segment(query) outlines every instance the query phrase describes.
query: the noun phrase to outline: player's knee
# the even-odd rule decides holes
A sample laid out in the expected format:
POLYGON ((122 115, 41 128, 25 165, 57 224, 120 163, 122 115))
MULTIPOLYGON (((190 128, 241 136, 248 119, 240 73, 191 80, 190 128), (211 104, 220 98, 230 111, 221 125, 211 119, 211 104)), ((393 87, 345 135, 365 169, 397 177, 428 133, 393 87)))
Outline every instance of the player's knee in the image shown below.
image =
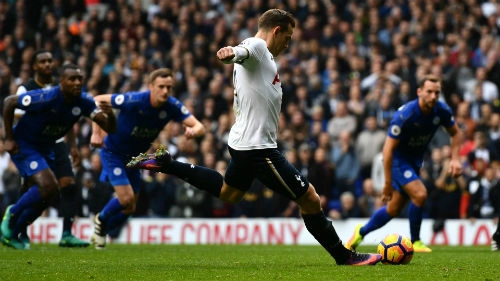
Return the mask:
POLYGON ((420 191, 416 193, 415 193, 412 199, 413 202, 416 206, 423 207, 427 198, 427 194, 426 190, 422 190, 424 191, 420 191))
POLYGON ((135 210, 135 198, 133 194, 129 195, 125 194, 122 194, 118 199, 121 205, 125 207, 126 208, 124 209, 129 211, 133 209, 135 210))
POLYGON ((47 181, 43 181, 43 182, 39 184, 39 191, 41 198, 48 199, 53 198, 59 194, 59 188, 57 182, 47 181))

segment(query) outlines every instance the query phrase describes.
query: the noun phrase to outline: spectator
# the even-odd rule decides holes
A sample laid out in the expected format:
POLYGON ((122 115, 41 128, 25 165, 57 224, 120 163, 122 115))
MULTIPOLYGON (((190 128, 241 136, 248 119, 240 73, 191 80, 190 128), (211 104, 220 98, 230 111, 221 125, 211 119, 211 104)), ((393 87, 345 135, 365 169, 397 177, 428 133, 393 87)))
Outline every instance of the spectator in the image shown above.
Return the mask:
POLYGON ((478 173, 468 181, 467 188, 470 195, 470 199, 467 212, 467 217, 472 220, 479 218, 493 218, 495 209, 493 203, 490 193, 493 189, 492 188, 496 185, 497 181, 495 177, 495 172, 492 168, 488 168, 486 162, 482 159, 478 159, 475 163, 475 171, 478 173))
POLYGON ((359 160, 352 141, 352 136, 349 131, 342 131, 340 134, 338 143, 333 147, 332 151, 331 160, 335 167, 335 181, 334 198, 338 198, 344 191, 349 191, 355 194, 355 183, 359 175, 360 167, 359 160))
MULTIPOLYGON (((144 87, 143 74, 159 67, 173 68, 176 79, 175 94, 201 121, 203 112, 203 102, 212 79, 222 82, 224 101, 230 114, 233 101, 232 66, 223 66, 206 53, 214 53, 222 45, 234 45, 256 31, 257 17, 265 5, 225 1, 154 1, 146 7, 139 0, 130 5, 127 1, 101 1, 100 8, 85 7, 84 1, 35 1, 29 5, 0 0, 0 92, 5 96, 27 76, 25 59, 35 49, 44 48, 54 53, 56 67, 67 61, 75 62, 95 78, 86 82, 86 88, 94 94, 111 93, 144 87)), ((341 1, 325 5, 320 1, 282 1, 279 5, 292 11, 299 21, 308 25, 296 28, 291 47, 277 61, 284 93, 294 93, 300 85, 321 86, 319 97, 314 99, 318 89, 308 89, 306 99, 312 99, 313 105, 323 105, 325 119, 330 120, 336 111, 338 102, 350 100, 347 89, 355 89, 361 85, 361 81, 371 75, 370 69, 377 67, 385 72, 389 70, 402 79, 398 95, 391 96, 390 106, 394 111, 398 105, 414 98, 408 94, 416 91, 416 81, 429 72, 442 72, 444 80, 442 92, 455 113, 463 99, 465 82, 474 77, 476 68, 484 67, 487 79, 500 88, 500 45, 497 41, 499 32, 495 2, 460 1, 447 5, 403 1, 396 5, 390 1, 362 3, 341 1), (313 14, 318 15, 319 20, 314 20, 313 14)), ((386 91, 390 90, 385 79, 376 79, 374 87, 361 90, 365 105, 365 115, 358 120, 358 129, 369 112, 374 112, 386 91)), ((289 146, 291 134, 286 122, 284 127, 280 126, 280 142, 289 146)), ((168 129, 163 132, 165 144, 174 144, 178 136, 168 129)), ((463 150, 469 151, 474 130, 470 123, 463 126, 470 134, 463 150)), ((349 102, 348 108, 356 117, 360 102, 349 102)), ((85 134, 86 126, 76 129, 84 134, 77 139, 81 144, 88 143, 85 134)), ((224 154, 225 141, 217 140, 217 155, 224 154)), ((493 112, 500 112, 497 100, 492 102, 493 112)), ((217 128, 219 120, 212 118, 210 125, 217 128)), ((353 142, 358 138, 354 133, 353 142)))
POLYGON ((465 192, 467 183, 464 177, 454 178, 448 173, 449 161, 449 156, 447 156, 441 161, 442 165, 439 175, 434 182, 435 190, 428 190, 429 196, 428 204, 431 205, 430 213, 430 217, 434 219, 434 232, 441 231, 444 227, 444 221, 447 219, 456 219, 460 218, 460 203, 463 192, 465 192))
POLYGON ((357 203, 361 210, 363 217, 370 217, 374 212, 376 210, 383 206, 383 203, 380 198, 380 192, 375 189, 373 181, 371 178, 365 178, 362 184, 363 192, 361 196, 359 196, 357 203))
POLYGON ((361 169, 361 175, 364 179, 370 176, 371 174, 373 160, 378 153, 382 151, 382 148, 385 140, 386 134, 384 130, 377 128, 377 119, 373 116, 368 116, 365 120, 365 124, 364 128, 357 137, 355 146, 357 155, 359 156, 359 158, 361 169))
MULTIPOLYGON (((5 151, 4 145, 4 141, 0 139, 0 179, 2 179, 4 174, 9 168, 10 163, 11 161, 9 153, 5 151)), ((4 208, 9 205, 3 205, 3 202, 7 200, 3 199, 6 197, 12 198, 11 194, 7 194, 8 192, 6 188, 5 184, 3 180, 0 180, 0 210, 4 210, 4 208)))
POLYGON ((341 101, 337 103, 337 110, 334 116, 329 120, 327 128, 327 132, 329 133, 332 138, 334 142, 338 141, 340 137, 342 131, 346 131, 350 134, 355 134, 357 127, 357 121, 354 115, 350 114, 347 107, 347 103, 345 101, 341 101))
POLYGON ((312 184, 314 185, 317 192, 320 197, 322 207, 325 212, 328 212, 328 203, 332 197, 332 190, 335 185, 335 170, 333 164, 328 160, 327 156, 327 152, 323 147, 319 147, 314 150, 314 155, 309 168, 308 173, 308 177, 312 184))
POLYGON ((483 67, 477 67, 474 78, 467 81, 464 86, 465 86, 463 97, 465 101, 472 101, 477 100, 478 95, 482 96, 482 100, 490 103, 499 98, 498 89, 497 85, 487 79, 487 70, 483 67), (476 91, 476 86, 480 87, 476 91), (481 95, 478 94, 481 93, 481 95))
POLYGON ((340 196, 340 203, 341 207, 340 210, 334 209, 330 210, 328 214, 330 218, 335 219, 342 219, 342 220, 350 218, 362 217, 362 212, 357 203, 356 198, 352 192, 348 191, 344 191, 340 196))
POLYGON ((493 161, 499 159, 494 150, 489 144, 489 140, 485 132, 481 131, 476 131, 474 134, 474 148, 468 153, 467 158, 469 164, 474 164, 477 159, 483 159, 487 166, 493 161))

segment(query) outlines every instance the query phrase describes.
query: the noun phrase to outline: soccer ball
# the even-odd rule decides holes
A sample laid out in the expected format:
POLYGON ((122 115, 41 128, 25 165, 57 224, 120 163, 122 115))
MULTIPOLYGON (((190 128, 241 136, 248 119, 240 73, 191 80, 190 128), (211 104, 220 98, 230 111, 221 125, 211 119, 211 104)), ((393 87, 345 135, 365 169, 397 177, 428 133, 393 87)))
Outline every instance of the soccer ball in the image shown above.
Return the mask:
POLYGON ((377 249, 377 253, 382 255, 381 263, 386 264, 392 264, 396 265, 403 264, 407 264, 411 261, 414 252, 412 243, 410 239, 404 236, 397 234, 390 234, 383 239, 379 244, 377 249))

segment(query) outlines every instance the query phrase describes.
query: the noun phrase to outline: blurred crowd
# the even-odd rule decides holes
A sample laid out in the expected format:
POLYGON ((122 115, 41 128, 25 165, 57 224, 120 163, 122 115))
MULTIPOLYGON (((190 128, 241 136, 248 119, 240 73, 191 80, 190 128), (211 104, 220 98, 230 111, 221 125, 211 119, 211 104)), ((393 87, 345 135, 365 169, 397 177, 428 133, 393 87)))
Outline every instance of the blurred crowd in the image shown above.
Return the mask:
MULTIPOLYGON (((142 0, 0 0, 0 100, 16 92, 16 88, 32 76, 30 60, 34 51, 42 48, 52 52, 58 66, 72 61, 86 71, 85 90, 94 95, 146 90, 146 79, 149 71, 162 67, 173 68, 177 80, 175 94, 207 128, 207 134, 201 139, 191 140, 184 138, 181 124, 170 123, 161 133, 156 143, 165 145, 176 159, 213 168, 223 173, 228 162, 227 136, 234 117, 232 111, 232 65, 224 65, 216 60, 215 52, 222 46, 235 45, 256 33, 258 16, 269 8, 279 8, 290 11, 298 20, 289 49, 276 59, 284 92, 279 131, 279 149, 313 183, 321 197, 323 207, 332 219, 370 216, 381 204, 378 198, 383 182, 381 151, 392 114, 404 103, 416 97, 417 82, 422 75, 432 73, 443 78, 442 99, 453 109, 456 121, 465 134, 461 151, 465 174, 456 180, 446 174, 450 155, 448 138, 445 132, 438 132, 431 143, 421 176, 429 190, 425 216, 436 219, 436 230, 446 218, 492 218, 500 213, 500 2, 496 0, 436 0, 357 0, 142 0)), ((257 181, 241 203, 228 205, 172 176, 145 172, 136 217, 289 217, 300 216, 296 205, 274 193, 257 181)), ((90 147, 91 125, 83 119, 74 129, 84 162, 75 169, 82 194, 82 217, 96 213, 113 193, 108 184, 99 182, 100 164, 98 149, 90 147)), ((16 198, 20 182, 19 175, 0 145, 0 170, 3 180, 0 184, 4 207, 16 198)))

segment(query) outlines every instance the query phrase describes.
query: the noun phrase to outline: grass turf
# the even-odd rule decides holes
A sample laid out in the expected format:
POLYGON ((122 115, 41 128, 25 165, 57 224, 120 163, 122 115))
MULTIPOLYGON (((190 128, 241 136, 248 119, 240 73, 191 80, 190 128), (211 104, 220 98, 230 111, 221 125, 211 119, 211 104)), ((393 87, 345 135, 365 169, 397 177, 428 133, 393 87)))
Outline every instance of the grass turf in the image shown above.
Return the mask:
MULTIPOLYGON (((75 249, 61 248, 53 244, 33 244, 31 250, 24 251, 16 250, 2 246, 0 250, 0 280, 131 280, 291 280, 354 280, 358 281, 371 280, 381 281, 386 280, 461 280, 500 281, 500 252, 491 252, 490 248, 485 246, 468 247, 432 246, 433 253, 416 253, 410 264, 397 266, 378 264, 374 266, 353 267, 349 266, 337 266, 334 261, 320 246, 250 245, 136 245, 112 244, 102 251, 91 248, 79 248, 75 249)), ((376 252, 376 246, 361 246, 360 252, 376 252)))

